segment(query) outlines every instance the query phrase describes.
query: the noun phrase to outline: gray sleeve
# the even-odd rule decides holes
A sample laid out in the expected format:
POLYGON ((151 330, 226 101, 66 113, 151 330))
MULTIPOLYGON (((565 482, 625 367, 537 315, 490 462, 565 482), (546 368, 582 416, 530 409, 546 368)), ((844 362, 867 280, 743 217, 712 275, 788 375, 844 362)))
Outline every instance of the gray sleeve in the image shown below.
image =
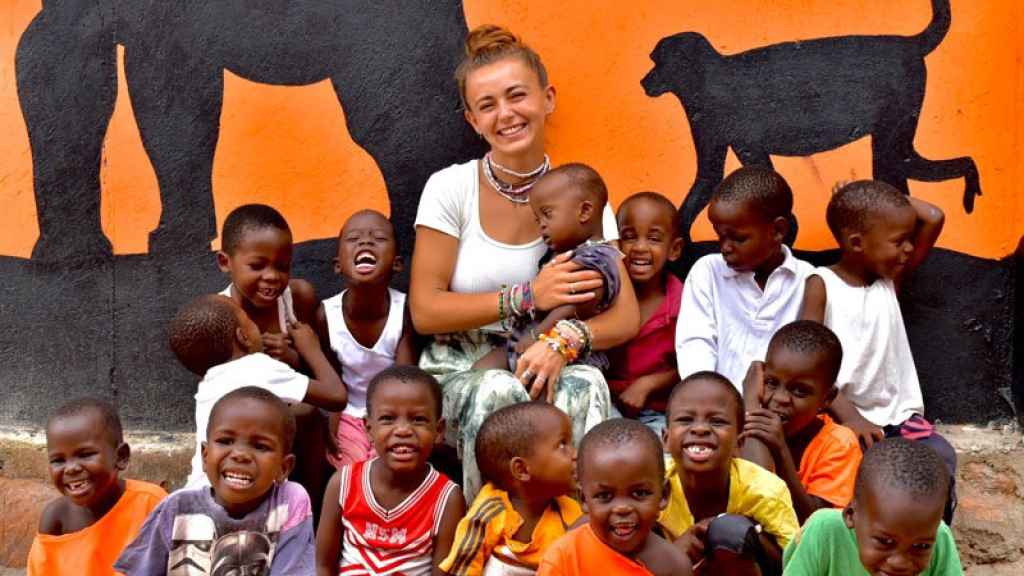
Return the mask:
POLYGON ((279 535, 271 567, 271 575, 294 576, 315 575, 315 544, 312 520, 311 515, 297 525, 282 531, 279 535))

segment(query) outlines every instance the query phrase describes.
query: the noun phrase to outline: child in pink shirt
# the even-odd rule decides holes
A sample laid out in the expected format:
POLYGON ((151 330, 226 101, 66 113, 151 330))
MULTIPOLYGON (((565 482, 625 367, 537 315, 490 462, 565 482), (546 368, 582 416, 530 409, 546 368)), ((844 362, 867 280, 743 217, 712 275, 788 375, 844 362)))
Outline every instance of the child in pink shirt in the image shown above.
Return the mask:
POLYGON ((654 192, 641 192, 630 197, 619 207, 618 218, 621 251, 625 254, 625 264, 637 296, 642 324, 639 332, 633 340, 609 352, 608 385, 620 409, 626 416, 639 419, 660 435, 665 426, 665 412, 667 397, 672 388, 679 380, 674 340, 683 287, 682 283, 665 268, 666 264, 679 258, 683 242, 678 236, 678 213, 673 203, 663 196, 654 192))

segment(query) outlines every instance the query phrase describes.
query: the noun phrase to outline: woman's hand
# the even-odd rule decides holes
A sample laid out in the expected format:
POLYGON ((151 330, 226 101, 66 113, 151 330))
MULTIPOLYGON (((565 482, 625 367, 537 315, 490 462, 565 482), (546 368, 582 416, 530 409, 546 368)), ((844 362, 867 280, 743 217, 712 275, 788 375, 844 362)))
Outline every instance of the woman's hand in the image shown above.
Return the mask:
POLYGON ((545 394, 544 398, 549 402, 553 402, 557 384, 560 374, 566 363, 564 358, 557 352, 551 349, 545 341, 537 341, 527 349, 519 359, 516 368, 516 377, 528 390, 531 398, 535 400, 545 394))
POLYGON ((558 255, 542 268, 531 285, 537 310, 542 311, 548 311, 565 304, 577 304, 591 300, 595 297, 591 291, 601 286, 603 282, 600 273, 592 270, 582 270, 580 265, 570 261, 572 251, 558 255))

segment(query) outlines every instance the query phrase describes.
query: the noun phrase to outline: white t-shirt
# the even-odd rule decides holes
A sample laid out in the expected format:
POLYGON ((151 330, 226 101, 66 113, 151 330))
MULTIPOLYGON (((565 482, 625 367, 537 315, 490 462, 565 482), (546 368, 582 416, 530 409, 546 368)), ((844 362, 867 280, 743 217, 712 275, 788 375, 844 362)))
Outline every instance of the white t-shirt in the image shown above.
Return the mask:
POLYGON ((192 488, 208 485, 208 480, 203 470, 201 454, 201 444, 205 441, 210 414, 215 403, 225 395, 237 389, 248 386, 255 386, 271 391, 287 402, 300 402, 306 396, 310 378, 296 371, 286 364, 262 353, 254 353, 209 369, 204 377, 199 383, 195 396, 196 404, 195 420, 196 424, 196 448, 192 463, 192 470, 184 488, 192 488))
MULTIPOLYGON (((449 287, 451 291, 461 293, 496 292, 503 286, 531 280, 537 275, 538 263, 548 249, 540 237, 526 244, 512 245, 499 242, 486 235, 481 225, 479 215, 479 194, 478 159, 466 163, 452 165, 433 174, 427 181, 419 204, 415 225, 435 229, 459 240, 456 262, 449 287)), ((605 240, 615 240, 619 238, 615 217, 610 205, 606 204, 602 219, 603 233, 605 240)), ((498 322, 482 328, 486 330, 501 331, 498 322)))
POLYGON ((382 333, 372 348, 368 348, 359 343, 351 333, 344 317, 343 300, 345 291, 323 301, 331 350, 337 357, 342 369, 342 378, 348 390, 348 400, 344 413, 357 418, 365 417, 366 410, 366 393, 370 380, 382 370, 394 365, 398 346, 403 330, 406 294, 389 287, 390 301, 388 316, 382 333))
POLYGON ((769 275, 763 290, 756 283, 753 272, 739 272, 729 267, 720 253, 704 256, 693 265, 685 282, 676 329, 675 343, 680 377, 684 378, 699 371, 713 370, 728 378, 742 393, 743 381, 752 361, 764 359, 770 339, 779 328, 797 319, 802 305, 806 278, 813 270, 813 266, 794 257, 788 247, 782 246, 786 259, 769 275))
POLYGON ((821 278, 825 284, 827 300, 823 323, 835 332, 843 347, 843 358, 837 382, 841 391, 866 419, 878 426, 899 425, 915 414, 924 415, 923 399, 918 378, 893 280, 879 279, 867 286, 851 286, 827 267, 819 267, 813 273, 821 278))

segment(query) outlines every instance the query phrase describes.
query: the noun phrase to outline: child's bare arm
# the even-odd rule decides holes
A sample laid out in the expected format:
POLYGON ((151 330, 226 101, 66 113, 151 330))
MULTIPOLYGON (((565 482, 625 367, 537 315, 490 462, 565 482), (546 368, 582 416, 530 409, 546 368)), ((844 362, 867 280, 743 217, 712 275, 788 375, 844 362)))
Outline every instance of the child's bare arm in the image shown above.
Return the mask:
POLYGON ((477 360, 471 367, 472 370, 491 370, 493 369, 510 370, 506 348, 503 346, 491 350, 486 354, 477 360))
MULTIPOLYGON (((743 385, 744 408, 747 415, 762 409, 763 369, 763 361, 753 361, 747 372, 743 385)), ((740 454, 742 458, 755 463, 770 471, 776 471, 776 462, 767 444, 755 435, 746 434, 741 436, 742 440, 740 454)))
POLYGON ((910 256, 907 264, 898 282, 910 274, 922 263, 937 240, 944 226, 945 216, 942 210, 935 205, 916 197, 909 197, 909 200, 917 215, 917 225, 913 239, 914 249, 910 256))
POLYGON ((419 351, 416 345, 417 339, 414 327, 411 320, 411 315, 407 306, 403 313, 403 331, 397 346, 395 363, 401 365, 418 365, 419 351))
POLYGON ((883 430, 863 417, 854 405, 840 392, 830 406, 829 411, 837 422, 849 428, 855 432, 862 446, 865 451, 873 445, 876 441, 880 441, 884 436, 883 430))
POLYGON ((313 372, 314 379, 310 379, 309 385, 303 401, 329 411, 340 411, 344 409, 347 403, 347 390, 337 373, 328 361, 321 348, 319 339, 308 324, 299 322, 289 327, 289 333, 301 357, 313 372))
POLYGON ((449 554, 456 532, 457 526, 466 512, 466 504, 461 490, 456 489, 451 494, 443 512, 437 535, 434 543, 432 576, 444 576, 444 572, 440 570, 439 565, 449 554))
POLYGON ((650 397, 655 394, 672 388, 680 379, 676 368, 665 371, 652 373, 636 378, 619 396, 618 400, 625 412, 630 412, 625 416, 634 416, 644 409, 650 397))
POLYGON ((62 520, 62 513, 63 505, 62 498, 58 498, 49 502, 45 507, 39 518, 38 531, 40 534, 53 535, 63 535, 62 520))
POLYGON ((338 570, 342 535, 341 512, 339 500, 340 488, 340 472, 335 472, 328 484, 325 493, 318 528, 316 534, 316 576, 336 576, 338 570))
POLYGON ((337 356, 331 348, 325 308, 321 303, 316 310, 313 326, 320 343, 321 350, 338 375, 342 374, 342 366, 337 356))
POLYGON ((762 531, 759 535, 763 556, 763 560, 773 569, 768 573, 782 574, 782 549, 777 542, 774 536, 762 531))
POLYGON ((820 276, 812 275, 806 279, 804 297, 799 317, 802 320, 811 320, 820 323, 824 322, 825 311, 827 302, 827 294, 824 282, 820 276))

